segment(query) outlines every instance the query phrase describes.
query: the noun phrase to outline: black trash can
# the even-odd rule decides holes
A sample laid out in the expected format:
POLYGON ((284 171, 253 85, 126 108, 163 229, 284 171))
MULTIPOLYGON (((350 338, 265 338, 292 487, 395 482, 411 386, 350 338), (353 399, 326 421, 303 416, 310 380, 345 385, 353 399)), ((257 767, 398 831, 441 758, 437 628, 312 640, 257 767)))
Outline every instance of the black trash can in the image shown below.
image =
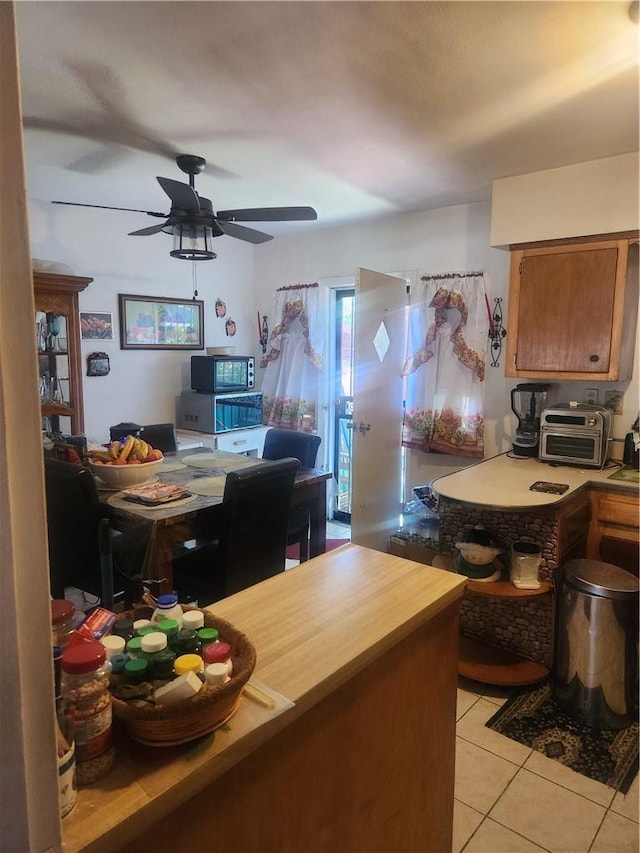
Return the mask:
POLYGON ((556 574, 556 622, 553 669, 551 681, 553 696, 567 714, 591 727, 609 730, 626 728, 637 717, 638 618, 639 588, 638 578, 618 566, 593 560, 578 559, 567 562, 556 574))

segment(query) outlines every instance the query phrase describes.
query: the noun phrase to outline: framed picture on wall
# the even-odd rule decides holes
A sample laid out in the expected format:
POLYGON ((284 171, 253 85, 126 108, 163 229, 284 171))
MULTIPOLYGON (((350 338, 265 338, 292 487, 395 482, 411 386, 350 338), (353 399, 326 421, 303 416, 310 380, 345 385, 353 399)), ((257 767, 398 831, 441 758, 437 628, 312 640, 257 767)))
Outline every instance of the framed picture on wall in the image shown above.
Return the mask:
POLYGON ((112 314, 108 312, 94 312, 80 311, 81 340, 113 340, 113 325, 112 314))
POLYGON ((158 297, 119 294, 120 334, 120 349, 170 349, 195 350, 204 348, 204 302, 200 300, 186 300, 158 297))

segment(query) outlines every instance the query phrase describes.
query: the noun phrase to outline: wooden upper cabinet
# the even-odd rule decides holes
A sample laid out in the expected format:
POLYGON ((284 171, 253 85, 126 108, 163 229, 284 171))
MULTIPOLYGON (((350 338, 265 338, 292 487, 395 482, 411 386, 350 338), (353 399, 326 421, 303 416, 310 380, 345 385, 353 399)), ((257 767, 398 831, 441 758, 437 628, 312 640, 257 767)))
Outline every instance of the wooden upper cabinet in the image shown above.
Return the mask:
POLYGON ((529 246, 512 251, 511 262, 507 348, 505 375, 509 377, 613 381, 631 378, 638 302, 638 245, 626 238, 617 240, 529 246))

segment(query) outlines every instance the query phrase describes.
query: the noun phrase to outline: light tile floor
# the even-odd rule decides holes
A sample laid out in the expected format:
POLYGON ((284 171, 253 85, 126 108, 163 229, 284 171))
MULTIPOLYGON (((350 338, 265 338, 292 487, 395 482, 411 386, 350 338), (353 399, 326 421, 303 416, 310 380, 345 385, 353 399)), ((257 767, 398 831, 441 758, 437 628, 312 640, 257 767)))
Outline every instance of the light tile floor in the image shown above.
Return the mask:
POLYGON ((602 784, 589 779, 530 749, 487 728, 484 724, 506 700, 508 694, 461 678, 458 685, 457 734, 453 853, 571 853, 639 853, 638 799, 639 789, 637 777, 626 797, 602 784))

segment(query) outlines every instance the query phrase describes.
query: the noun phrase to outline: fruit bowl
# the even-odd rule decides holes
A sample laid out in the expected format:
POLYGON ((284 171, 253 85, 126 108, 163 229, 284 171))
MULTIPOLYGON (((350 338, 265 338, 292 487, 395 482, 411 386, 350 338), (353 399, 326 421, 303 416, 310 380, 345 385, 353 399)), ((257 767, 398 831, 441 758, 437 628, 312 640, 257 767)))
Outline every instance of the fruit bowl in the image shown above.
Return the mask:
POLYGON ((120 490, 148 482, 158 471, 164 459, 135 464, 126 464, 120 465, 95 463, 90 461, 86 463, 92 473, 101 479, 106 485, 115 490, 120 490))

